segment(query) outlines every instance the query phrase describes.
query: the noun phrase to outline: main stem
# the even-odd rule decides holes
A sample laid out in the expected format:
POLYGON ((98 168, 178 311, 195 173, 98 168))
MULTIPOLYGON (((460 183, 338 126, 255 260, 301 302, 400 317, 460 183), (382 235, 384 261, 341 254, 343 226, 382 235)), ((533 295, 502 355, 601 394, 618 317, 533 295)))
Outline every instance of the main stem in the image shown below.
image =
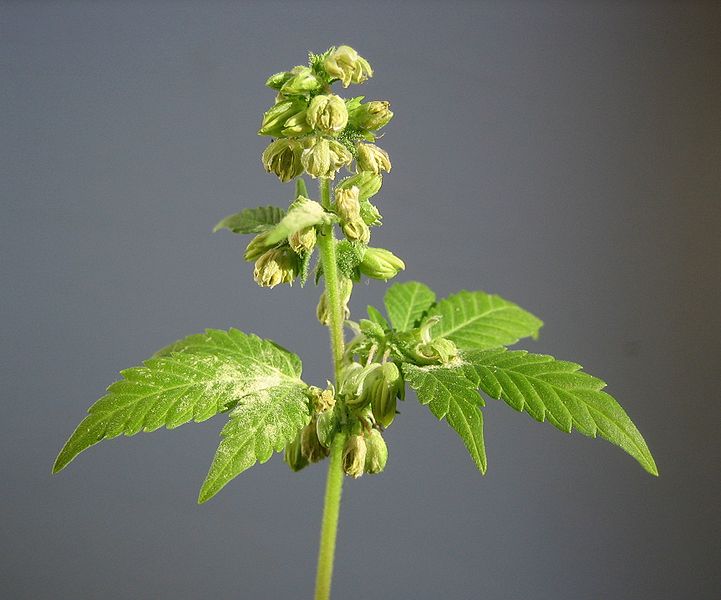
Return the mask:
MULTIPOLYGON (((329 600, 330 596, 338 522, 344 475, 342 461, 342 456, 346 433, 341 431, 336 434, 331 447, 325 494, 317 568, 315 600, 329 600)), ((333 225, 329 224, 322 228, 318 243, 323 274, 325 281, 325 290, 329 316, 330 340, 336 386, 339 382, 339 375, 344 349, 343 323, 344 317, 339 285, 335 238, 333 225)), ((320 179, 320 195, 322 207, 330 210, 330 179, 320 179)))

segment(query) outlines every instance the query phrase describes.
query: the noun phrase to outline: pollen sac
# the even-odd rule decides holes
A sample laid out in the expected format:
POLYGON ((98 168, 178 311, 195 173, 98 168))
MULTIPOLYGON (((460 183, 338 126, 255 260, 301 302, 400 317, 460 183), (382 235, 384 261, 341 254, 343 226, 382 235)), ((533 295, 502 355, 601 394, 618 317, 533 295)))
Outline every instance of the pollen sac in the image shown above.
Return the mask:
POLYGON ((295 472, 299 471, 309 464, 307 459, 303 455, 301 448, 301 434, 298 434, 293 441, 286 445, 284 455, 284 460, 291 470, 295 472))
POLYGON ((322 445, 319 439, 317 431, 317 418, 314 417, 309 424, 304 427, 300 434, 301 444, 301 450, 304 457, 311 463, 319 462, 328 456, 329 452, 328 448, 322 445))
POLYGON ((364 466, 365 472, 369 474, 378 474, 384 470, 387 462, 388 454, 388 450, 381 433, 376 429, 372 429, 369 434, 365 437, 366 445, 366 456, 364 466))
POLYGON ((368 61, 363 58, 352 48, 346 45, 342 45, 332 50, 323 63, 323 68, 332 78, 341 80, 344 87, 348 87, 351 83, 356 84, 362 83, 374 74, 368 61))
POLYGON ((356 159, 359 171, 367 171, 377 175, 383 171, 390 172, 391 168, 391 164, 388 153, 384 150, 373 144, 368 144, 362 143, 357 145, 356 150, 357 154, 356 159))
POLYGON ((326 95, 322 94, 314 97, 311 101, 307 111, 307 122, 310 127, 328 135, 336 135, 342 131, 346 126, 348 122, 348 114, 345 102, 339 96, 332 94, 326 95))
POLYGON ((358 435, 354 434, 349 436, 344 447, 342 457, 343 468, 346 475, 356 478, 360 477, 364 473, 367 448, 366 442, 363 435, 358 435))

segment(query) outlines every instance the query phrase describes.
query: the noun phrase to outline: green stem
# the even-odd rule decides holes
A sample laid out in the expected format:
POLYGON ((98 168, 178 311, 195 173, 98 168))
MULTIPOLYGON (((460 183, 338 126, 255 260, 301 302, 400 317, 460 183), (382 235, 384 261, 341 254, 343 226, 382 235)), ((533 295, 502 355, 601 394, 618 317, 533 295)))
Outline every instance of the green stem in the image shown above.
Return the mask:
MULTIPOLYGON (((345 432, 338 432, 332 442, 326 485, 317 568, 315 600, 329 600, 330 598, 336 540, 344 474, 342 462, 342 454, 346 436, 345 432)), ((339 376, 344 350, 343 324, 344 318, 339 286, 334 230, 332 224, 323 227, 318 242, 325 285, 326 298, 329 311, 329 324, 331 348, 336 385, 339 383, 339 376)), ((320 179, 321 203, 325 209, 330 209, 330 179, 320 179)))
POLYGON ((315 596, 315 600, 330 600, 331 587, 336 540, 344 474, 342 463, 342 454, 346 436, 345 432, 337 432, 332 444, 326 485, 320 543, 318 557, 315 596))
MULTIPOLYGON (((344 350, 343 325, 344 317, 339 285, 335 238, 333 224, 322 227, 318 243, 325 286, 326 299, 329 310, 329 320, 330 338, 335 377, 337 383, 344 350)), ((330 209, 330 180, 321 178, 320 185, 321 204, 325 209, 330 209)))

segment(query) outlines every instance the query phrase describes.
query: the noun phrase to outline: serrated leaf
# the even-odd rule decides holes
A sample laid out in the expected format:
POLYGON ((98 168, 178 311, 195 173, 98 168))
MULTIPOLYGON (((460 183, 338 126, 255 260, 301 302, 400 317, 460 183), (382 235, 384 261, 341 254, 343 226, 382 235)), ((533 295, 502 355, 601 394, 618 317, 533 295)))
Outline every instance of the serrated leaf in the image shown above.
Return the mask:
POLYGON ((391 323, 396 331, 400 332, 407 331, 417 326, 422 317, 432 306, 435 301, 436 295, 428 286, 419 282, 412 281, 404 283, 394 284, 387 289, 384 298, 384 304, 391 323))
POLYGON ((481 473, 485 473, 487 465, 483 431, 483 418, 480 408, 484 404, 476 389, 476 385, 465 377, 461 369, 432 366, 421 367, 407 363, 403 367, 404 376, 411 388, 415 390, 420 402, 428 406, 432 413, 440 420, 444 418, 462 439, 474 462, 481 473))
POLYGON ((367 313, 370 320, 380 326, 386 331, 390 330, 390 325, 380 312, 373 306, 369 305, 367 308, 367 313))
POLYGON ((247 234, 260 233, 269 230, 280 222, 285 215, 285 211, 279 207, 271 206, 263 206, 265 207, 249 208, 245 209, 239 213, 228 216, 223 219, 213 228, 213 233, 223 229, 227 229, 234 233, 241 234, 247 234))
POLYGON ((556 360, 551 356, 499 349, 471 352, 464 355, 464 372, 467 378, 473 379, 484 392, 493 398, 502 399, 514 409, 527 412, 531 417, 541 422, 546 420, 562 431, 569 432, 574 428, 585 435, 594 437, 598 435, 623 449, 637 460, 645 470, 654 475, 658 475, 657 467, 643 437, 625 412, 613 397, 602 391, 606 384, 601 380, 581 371, 581 366, 571 362, 556 360))
POLYGON ((428 317, 440 316, 441 320, 431 328, 432 337, 443 337, 451 340, 462 350, 481 350, 514 344, 521 338, 530 336, 536 339, 539 329, 543 324, 541 320, 513 303, 504 299, 497 295, 491 295, 481 291, 461 291, 442 300, 428 312, 428 317))
POLYGON ((221 432, 222 438, 198 498, 199 503, 207 502, 235 477, 258 462, 262 463, 268 460, 274 452, 279 452, 296 437, 298 433, 310 420, 310 414, 307 397, 305 393, 306 386, 295 383, 283 383, 244 396, 230 414, 230 419, 221 432))
POLYGON ((267 235, 266 241, 267 245, 272 245, 280 241, 298 231, 315 225, 328 223, 330 220, 330 216, 322 207, 319 203, 304 198, 300 198, 294 202, 288 212, 274 228, 267 235))
POLYGON ((306 387, 300 378, 301 364, 298 357, 272 342, 232 329, 228 331, 209 330, 204 334, 190 336, 167 347, 157 356, 136 367, 121 371, 123 379, 111 385, 106 395, 89 408, 88 415, 79 425, 61 451, 54 466, 54 472, 61 470, 81 452, 104 439, 114 438, 122 434, 130 436, 142 431, 153 431, 164 426, 171 429, 190 421, 200 422, 234 406, 244 397, 280 385, 306 387))

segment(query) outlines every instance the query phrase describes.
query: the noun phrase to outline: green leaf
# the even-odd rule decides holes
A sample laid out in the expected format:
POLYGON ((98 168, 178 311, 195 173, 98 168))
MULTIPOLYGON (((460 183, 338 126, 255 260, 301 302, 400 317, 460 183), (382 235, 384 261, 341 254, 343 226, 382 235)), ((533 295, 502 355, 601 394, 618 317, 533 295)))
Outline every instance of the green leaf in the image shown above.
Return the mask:
POLYGON ((59 454, 53 469, 54 473, 62 469, 81 452, 104 439, 114 438, 122 434, 129 436, 145 431, 153 431, 163 426, 172 429, 190 421, 200 422, 234 406, 244 397, 278 385, 295 386, 305 389, 305 384, 300 380, 301 364, 298 357, 272 342, 232 329, 228 331, 209 330, 204 334, 192 335, 167 347, 158 355, 139 366, 121 371, 123 379, 110 385, 106 395, 90 407, 87 417, 82 421, 59 454))
POLYGON ((516 305, 496 295, 491 295, 481 291, 461 291, 442 300, 428 312, 428 316, 442 316, 441 320, 431 328, 432 337, 442 337, 452 340, 461 350, 479 350, 514 344, 521 338, 530 336, 535 339, 538 335, 538 331, 543 324, 541 320, 516 305))
POLYGON ((269 246, 280 241, 298 231, 318 224, 330 222, 331 217, 322 207, 318 202, 304 198, 300 198, 293 203, 288 212, 267 236, 266 242, 269 246))
POLYGON ((231 412, 229 421, 221 432, 222 438, 205 481, 200 491, 198 502, 204 503, 220 491, 229 481, 258 462, 265 463, 276 452, 280 451, 297 436, 299 431, 311 421, 305 384, 298 380, 294 382, 285 382, 258 390, 243 397, 236 408, 231 412))
POLYGON ((386 331, 390 331, 390 326, 387 321, 380 312, 373 306, 369 305, 367 308, 367 312, 370 320, 380 326, 386 331))
POLYGON ((249 208, 245 209, 239 213, 228 216, 223 219, 213 228, 213 233, 223 229, 227 229, 234 233, 241 234, 247 234, 260 233, 268 230, 279 223, 285 215, 285 211, 279 207, 271 206, 263 206, 265 207, 249 208))
POLYGON ((494 399, 502 399, 515 410, 527 412, 531 417, 541 422, 546 420, 562 431, 569 432, 574 428, 585 435, 594 437, 598 435, 623 449, 632 456, 651 474, 659 475, 653 458, 642 436, 625 412, 613 397, 602 391, 606 384, 601 380, 581 371, 581 366, 575 363, 556 360, 551 356, 499 349, 473 352, 464 355, 466 377, 473 379, 482 390, 494 399))
POLYGON ((417 326, 419 322, 435 301, 436 295, 429 287, 419 282, 409 282, 391 285, 385 293, 384 302, 390 321, 397 332, 407 331, 417 326))
POLYGON ((416 392, 420 402, 428 406, 431 411, 439 420, 445 418, 448 423, 460 436, 480 472, 485 473, 487 465, 483 431, 483 418, 480 408, 484 404, 476 389, 476 385, 465 377, 462 369, 433 366, 421 367, 407 363, 402 366, 406 381, 416 392))

